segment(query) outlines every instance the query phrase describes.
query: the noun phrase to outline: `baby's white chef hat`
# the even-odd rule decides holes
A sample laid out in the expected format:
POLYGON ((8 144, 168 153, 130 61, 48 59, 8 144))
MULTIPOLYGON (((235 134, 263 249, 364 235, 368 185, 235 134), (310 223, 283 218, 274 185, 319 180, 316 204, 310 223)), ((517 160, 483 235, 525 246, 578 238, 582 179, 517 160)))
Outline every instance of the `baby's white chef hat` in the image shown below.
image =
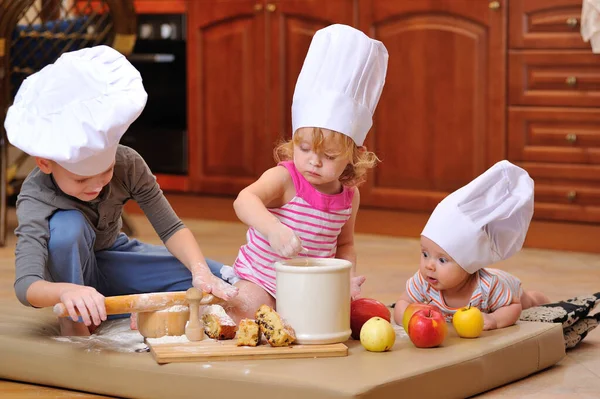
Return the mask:
POLYGON ((534 183, 526 171, 505 160, 499 162, 465 186, 450 194, 437 205, 421 234, 437 244, 465 270, 469 273, 473 273, 482 268, 510 257, 522 248, 534 210, 534 183))
POLYGON ((297 81, 293 97, 292 112, 292 124, 293 132, 302 127, 318 127, 333 130, 349 136, 359 146, 363 145, 365 138, 373 123, 373 115, 384 86, 388 61, 388 52, 382 42, 372 39, 359 30, 345 25, 335 24, 317 31, 313 38, 297 81))
POLYGON ((147 98, 140 74, 122 54, 108 46, 102 45, 62 54, 55 62, 27 78, 20 87, 13 104, 8 111, 5 123, 8 138, 11 143, 30 155, 55 161, 70 172, 82 176, 91 176, 104 172, 114 161, 119 140, 144 109, 147 98))

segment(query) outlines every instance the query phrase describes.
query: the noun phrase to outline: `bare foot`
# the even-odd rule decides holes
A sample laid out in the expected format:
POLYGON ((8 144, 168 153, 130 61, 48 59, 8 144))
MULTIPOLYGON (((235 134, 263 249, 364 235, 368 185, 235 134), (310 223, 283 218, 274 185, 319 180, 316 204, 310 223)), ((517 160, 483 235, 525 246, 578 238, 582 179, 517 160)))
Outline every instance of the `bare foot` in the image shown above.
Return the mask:
POLYGON ((59 324, 62 337, 63 336, 90 336, 91 334, 90 329, 83 323, 73 321, 69 318, 64 317, 59 319, 59 324))
POLYGON ((526 309, 537 306, 550 303, 550 299, 544 294, 538 291, 526 291, 521 295, 521 299, 522 309, 526 309))

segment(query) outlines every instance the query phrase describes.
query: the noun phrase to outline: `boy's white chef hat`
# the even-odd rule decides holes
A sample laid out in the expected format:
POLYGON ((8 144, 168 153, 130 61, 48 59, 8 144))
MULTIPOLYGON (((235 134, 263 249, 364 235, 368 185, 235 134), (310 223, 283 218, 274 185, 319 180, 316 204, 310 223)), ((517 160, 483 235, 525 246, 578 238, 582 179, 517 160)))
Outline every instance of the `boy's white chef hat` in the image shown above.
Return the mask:
POLYGON ((384 85, 388 61, 388 52, 382 42, 370 38, 361 31, 345 25, 335 24, 317 31, 313 38, 297 81, 293 97, 292 112, 292 124, 293 132, 302 127, 318 127, 333 130, 349 136, 359 146, 363 145, 365 138, 373 123, 372 118, 384 85))
POLYGON ((140 74, 121 53, 107 46, 102 45, 63 54, 55 62, 27 78, 19 89, 14 102, 8 111, 5 123, 8 138, 11 143, 30 155, 55 161, 70 172, 83 176, 92 176, 103 172, 108 169, 115 159, 116 150, 120 139, 133 121, 141 114, 147 99, 140 74))
POLYGON ((469 273, 473 273, 482 268, 508 258, 521 249, 534 211, 534 183, 526 171, 505 160, 499 162, 465 186, 450 194, 437 205, 421 234, 437 244, 465 270, 469 273))

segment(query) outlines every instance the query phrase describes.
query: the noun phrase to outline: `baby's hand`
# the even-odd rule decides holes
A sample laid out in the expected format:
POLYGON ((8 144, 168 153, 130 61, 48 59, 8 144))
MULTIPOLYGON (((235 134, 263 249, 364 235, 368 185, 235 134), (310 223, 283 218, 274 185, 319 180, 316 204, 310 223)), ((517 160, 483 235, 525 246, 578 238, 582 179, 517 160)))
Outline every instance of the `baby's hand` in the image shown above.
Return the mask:
POLYGON ((73 321, 78 321, 77 311, 78 311, 85 325, 89 327, 92 323, 96 326, 107 319, 106 310, 104 301, 105 297, 101 294, 93 287, 76 285, 74 284, 60 295, 60 300, 65 306, 70 316, 73 321))
POLYGON ((481 313, 483 314, 484 322, 484 330, 492 330, 497 328, 497 322, 495 318, 491 315, 486 313, 481 313))
POLYGON ((361 285, 366 281, 366 277, 362 276, 356 276, 358 277, 353 277, 351 280, 351 298, 352 300, 357 299, 360 297, 361 289, 361 285))
POLYGON ((277 254, 283 257, 288 258, 293 257, 303 250, 302 243, 299 237, 295 234, 293 230, 281 223, 277 223, 269 232, 267 236, 270 245, 277 254))

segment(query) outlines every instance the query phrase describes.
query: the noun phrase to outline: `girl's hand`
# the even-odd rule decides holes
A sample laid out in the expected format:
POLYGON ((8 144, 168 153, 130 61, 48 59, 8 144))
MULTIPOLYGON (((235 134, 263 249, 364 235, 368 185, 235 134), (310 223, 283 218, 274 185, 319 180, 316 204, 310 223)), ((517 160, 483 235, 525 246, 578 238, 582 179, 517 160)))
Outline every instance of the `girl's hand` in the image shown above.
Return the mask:
POLYGON ((228 283, 227 283, 211 273, 207 265, 206 269, 198 272, 193 276, 192 285, 196 288, 204 292, 209 293, 226 301, 227 301, 238 295, 238 288, 228 283))
POLYGON ((302 243, 299 237, 295 234, 293 230, 281 223, 277 223, 272 227, 267 236, 271 248, 279 255, 286 258, 290 258, 293 257, 303 250, 302 243))
POLYGON ((360 297, 361 289, 361 285, 366 281, 366 277, 362 276, 356 276, 358 277, 353 277, 351 280, 351 298, 352 300, 356 299, 360 297))
POLYGON ((79 320, 78 311, 86 327, 92 325, 92 321, 96 326, 107 319, 106 310, 104 301, 105 297, 92 287, 72 284, 60 294, 60 300, 65 306, 72 320, 76 322, 79 320))
POLYGON ((483 314, 484 322, 484 330, 490 330, 497 329, 497 322, 495 318, 491 315, 486 313, 481 313, 483 314))

